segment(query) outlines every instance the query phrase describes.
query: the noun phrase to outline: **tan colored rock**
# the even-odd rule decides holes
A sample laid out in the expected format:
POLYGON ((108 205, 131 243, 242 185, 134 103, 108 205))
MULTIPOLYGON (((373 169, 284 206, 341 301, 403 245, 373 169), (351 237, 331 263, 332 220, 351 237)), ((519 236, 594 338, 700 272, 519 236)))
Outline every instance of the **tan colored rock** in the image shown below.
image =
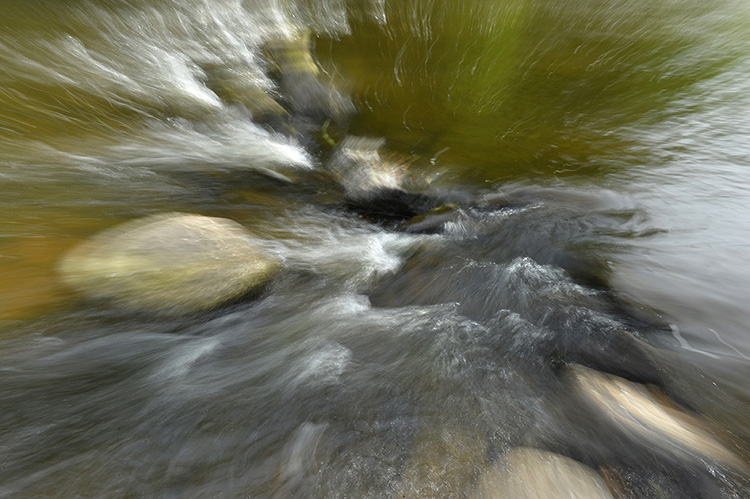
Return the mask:
POLYGON ((267 281, 278 267, 280 262, 254 246, 252 235, 236 222, 226 219, 179 213, 170 213, 138 219, 104 231, 78 246, 65 255, 58 266, 63 282, 89 298, 109 300, 123 307, 167 313, 182 313, 209 309, 246 293, 267 281))
POLYGON ((279 72, 283 74, 290 74, 303 73, 316 76, 320 73, 320 69, 312 56, 312 47, 311 32, 308 30, 304 30, 297 37, 283 38, 278 38, 269 40, 265 43, 264 48, 269 58, 276 67, 279 72))
POLYGON ((495 466, 483 476, 474 496, 478 499, 533 499, 578 498, 582 499, 613 498, 604 481, 594 470, 578 462, 564 456, 532 448, 514 448, 503 455, 495 466))
POLYGON ((386 141, 381 138, 373 138, 348 136, 336 148, 327 165, 328 170, 333 176, 336 181, 340 183, 348 197, 355 199, 365 199, 380 190, 403 190, 404 170, 400 165, 383 161, 379 151, 386 141))
POLYGON ((582 396, 603 413, 603 415, 627 433, 649 445, 674 454, 690 454, 714 461, 746 473, 750 470, 742 460, 708 431, 708 424, 700 418, 681 411, 675 407, 661 403, 642 385, 636 384, 615 376, 601 373, 575 364, 571 369, 575 382, 582 396))
POLYGON ((386 139, 369 137, 348 136, 335 147, 326 165, 327 170, 334 180, 340 184, 348 199, 364 201, 381 196, 383 192, 396 192, 420 195, 426 191, 433 179, 424 174, 419 168, 414 167, 415 158, 405 157, 383 149, 386 139))

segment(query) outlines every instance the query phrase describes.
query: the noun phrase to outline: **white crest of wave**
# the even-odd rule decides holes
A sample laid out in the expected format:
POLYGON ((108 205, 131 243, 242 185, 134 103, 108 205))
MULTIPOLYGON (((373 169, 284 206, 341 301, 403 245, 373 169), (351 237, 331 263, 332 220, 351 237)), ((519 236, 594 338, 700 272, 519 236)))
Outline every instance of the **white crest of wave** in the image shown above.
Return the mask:
POLYGON ((407 256, 418 248, 428 236, 375 231, 367 227, 348 227, 340 225, 342 220, 332 219, 320 212, 316 216, 308 218, 301 216, 296 219, 296 234, 300 239, 286 241, 285 247, 281 250, 287 263, 299 268, 303 268, 357 285, 370 283, 372 279, 398 270, 407 256))
POLYGON ((152 375, 152 379, 161 379, 178 377, 187 374, 191 367, 202 357, 214 351, 221 341, 214 337, 210 337, 193 341, 174 349, 171 355, 157 372, 152 375))
POLYGON ((174 120, 170 122, 155 122, 143 134, 109 146, 98 154, 108 156, 109 162, 120 165, 144 166, 158 168, 236 168, 240 169, 269 168, 279 166, 312 168, 312 159, 302 147, 291 139, 268 131, 246 119, 238 119, 207 126, 195 124, 187 120, 174 120))

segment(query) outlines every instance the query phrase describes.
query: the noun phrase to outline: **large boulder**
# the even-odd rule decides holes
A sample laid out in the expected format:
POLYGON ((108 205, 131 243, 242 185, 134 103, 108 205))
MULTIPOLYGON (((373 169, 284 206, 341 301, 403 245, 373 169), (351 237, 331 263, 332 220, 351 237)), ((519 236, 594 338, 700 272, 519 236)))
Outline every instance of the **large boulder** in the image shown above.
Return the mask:
POLYGON ((600 498, 614 498, 603 478, 592 469, 576 461, 558 454, 531 448, 515 448, 502 455, 495 467, 483 476, 475 495, 479 499, 532 499, 573 498, 589 499, 600 498))
POLYGON ((252 235, 236 222, 227 219, 180 213, 169 213, 131 221, 98 234, 70 251, 59 264, 59 270, 64 282, 88 298, 109 300, 123 307, 167 313, 184 313, 210 309, 228 300, 244 295, 268 280, 279 266, 280 261, 258 247, 252 235))

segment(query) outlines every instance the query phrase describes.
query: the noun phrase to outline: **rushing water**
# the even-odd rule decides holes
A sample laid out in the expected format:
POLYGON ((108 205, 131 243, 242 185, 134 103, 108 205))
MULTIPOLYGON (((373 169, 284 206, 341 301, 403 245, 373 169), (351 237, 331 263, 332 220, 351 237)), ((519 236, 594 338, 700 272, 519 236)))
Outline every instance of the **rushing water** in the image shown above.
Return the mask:
POLYGON ((473 0, 469 2, 304 0, 69 0, 0 0, 0 377, 0 497, 469 497, 486 467, 512 446, 554 450, 616 477, 637 497, 748 497, 749 477, 693 455, 665 451, 658 443, 605 424, 578 402, 565 370, 573 362, 657 387, 701 418, 746 462, 750 453, 750 307, 750 4, 742 0, 473 0), (169 210, 224 217, 239 221, 285 262, 282 270, 259 296, 203 314, 166 318, 83 301, 57 279, 56 264, 67 250, 94 233, 123 221, 169 210), (285 91, 271 75, 264 43, 310 29, 323 79, 354 103, 355 114, 323 135, 333 143, 351 135, 383 138, 393 157, 408 158, 415 176, 432 179, 431 194, 459 207, 409 224, 363 213, 343 201, 341 189, 316 177, 327 157, 316 132, 290 135, 259 121, 251 102, 258 89, 283 101, 285 91), (223 93, 212 82, 216 74, 225 75, 223 93))

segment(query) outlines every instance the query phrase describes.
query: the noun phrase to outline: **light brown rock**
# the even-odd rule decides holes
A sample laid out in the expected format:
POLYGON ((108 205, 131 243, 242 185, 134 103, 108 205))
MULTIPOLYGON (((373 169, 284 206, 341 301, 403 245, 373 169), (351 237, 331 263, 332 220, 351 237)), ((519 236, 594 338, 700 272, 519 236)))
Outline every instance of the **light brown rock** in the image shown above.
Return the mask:
POLYGON ((343 188, 347 196, 353 199, 366 199, 381 190, 396 190, 403 191, 406 174, 405 164, 386 160, 381 157, 380 150, 385 143, 385 139, 377 138, 348 136, 337 146, 327 165, 328 170, 343 188))
POLYGON ((576 499, 613 498, 604 481, 594 470, 576 461, 558 454, 530 448, 514 448, 503 455, 495 466, 483 476, 475 495, 476 499, 576 499))
POLYGON ((649 393, 645 386, 630 382, 618 377, 606 374, 577 365, 570 368, 580 393, 594 407, 601 411, 604 416, 623 430, 644 443, 659 450, 674 454, 688 454, 711 460, 743 472, 748 472, 748 466, 734 453, 709 432, 707 423, 697 416, 690 415, 674 407, 660 403, 649 393))
POLYGON ((182 313, 209 309, 227 300, 241 296, 270 279, 280 262, 257 247, 251 234, 233 220, 180 213, 170 213, 138 219, 112 228, 94 236, 65 255, 58 266, 63 282, 89 298, 109 300, 123 307, 167 313, 182 313))

